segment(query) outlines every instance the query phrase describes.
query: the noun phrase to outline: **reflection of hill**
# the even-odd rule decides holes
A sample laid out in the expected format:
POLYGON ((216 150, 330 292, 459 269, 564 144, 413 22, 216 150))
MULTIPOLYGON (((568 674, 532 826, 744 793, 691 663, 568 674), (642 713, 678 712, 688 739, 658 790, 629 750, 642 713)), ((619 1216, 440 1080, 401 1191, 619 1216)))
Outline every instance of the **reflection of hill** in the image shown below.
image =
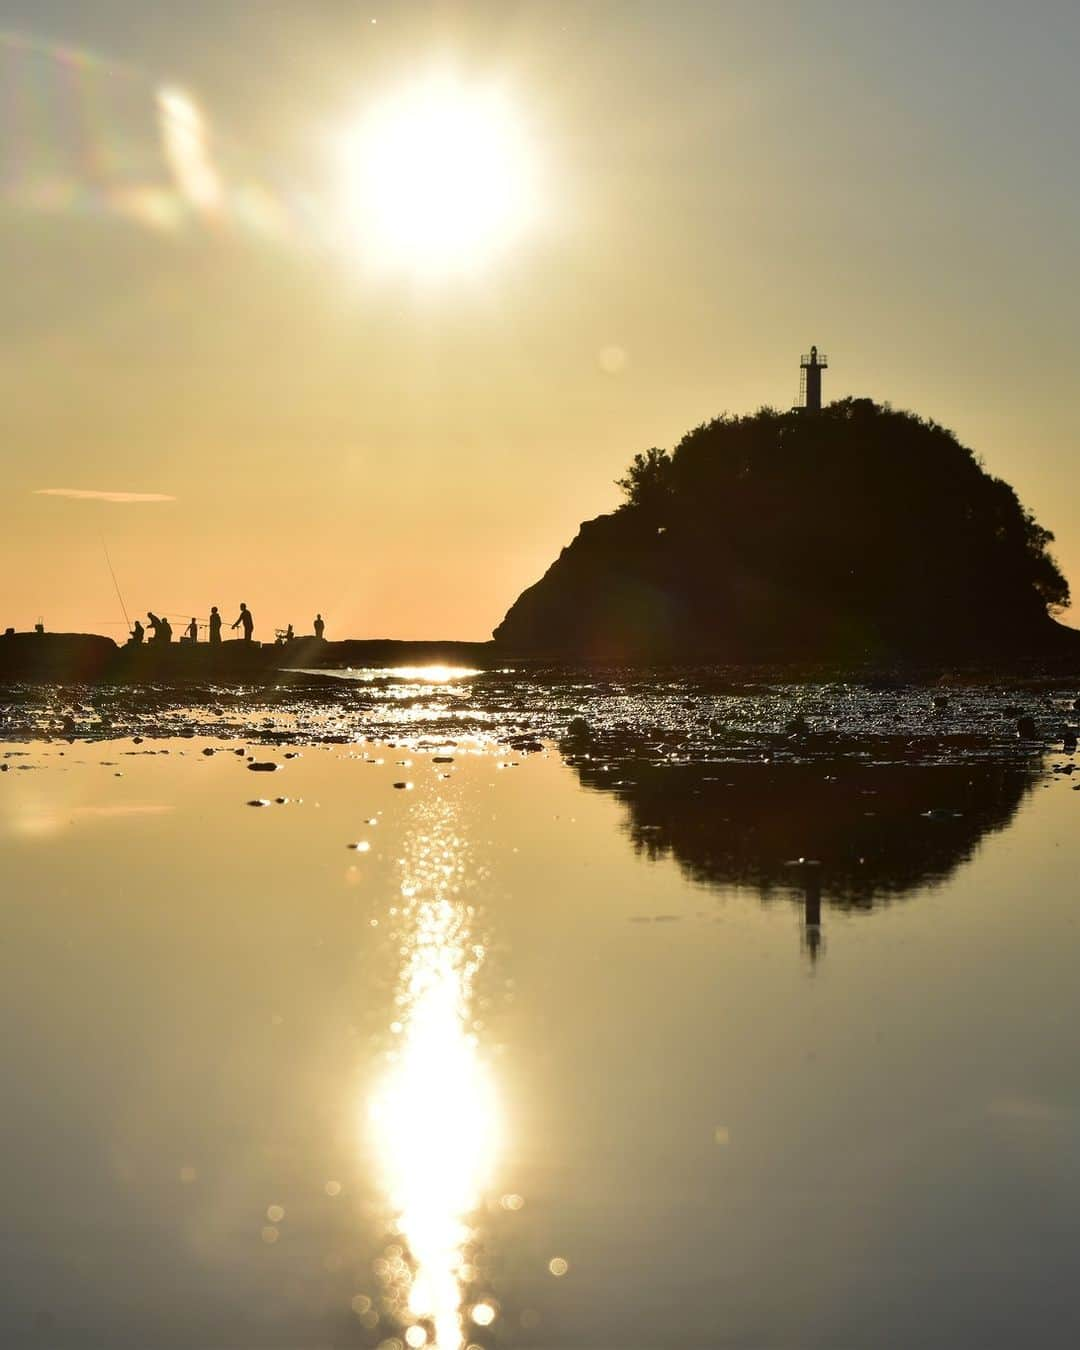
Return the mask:
POLYGON ((575 765, 584 786, 612 792, 629 808, 628 830, 635 849, 654 858, 671 854, 690 878, 703 884, 752 886, 765 895, 777 889, 805 899, 810 888, 835 907, 869 909, 883 899, 942 881, 973 855, 983 835, 1007 827, 1038 774, 1035 766, 997 763, 947 764, 880 764, 843 762, 661 765, 653 761, 624 762, 612 768, 586 760, 575 765), (792 865, 798 858, 817 862, 812 883, 807 868, 792 865))

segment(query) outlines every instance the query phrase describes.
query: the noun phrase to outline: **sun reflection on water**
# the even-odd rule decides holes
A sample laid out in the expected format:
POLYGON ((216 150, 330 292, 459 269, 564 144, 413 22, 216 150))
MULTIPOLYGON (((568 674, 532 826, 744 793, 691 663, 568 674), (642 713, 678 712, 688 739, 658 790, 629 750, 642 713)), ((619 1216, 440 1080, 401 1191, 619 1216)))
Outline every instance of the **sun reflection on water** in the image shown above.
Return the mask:
POLYGON ((423 685, 443 685, 484 674, 480 669, 444 664, 431 664, 419 666, 357 667, 304 669, 301 673, 311 674, 367 683, 384 683, 404 682, 423 685))
POLYGON ((488 1183, 499 1139, 498 1108, 492 1081, 482 1060, 473 1027, 473 985, 486 953, 475 933, 475 909, 463 899, 466 883, 466 845, 456 832, 454 806, 443 801, 418 805, 402 869, 401 968, 393 1030, 399 1040, 386 1078, 371 1104, 371 1120, 377 1159, 395 1230, 401 1237, 405 1259, 391 1262, 386 1272, 398 1319, 417 1328, 408 1344, 433 1344, 441 1350, 458 1350, 465 1344, 466 1288, 474 1277, 474 1235, 470 1223, 488 1183))

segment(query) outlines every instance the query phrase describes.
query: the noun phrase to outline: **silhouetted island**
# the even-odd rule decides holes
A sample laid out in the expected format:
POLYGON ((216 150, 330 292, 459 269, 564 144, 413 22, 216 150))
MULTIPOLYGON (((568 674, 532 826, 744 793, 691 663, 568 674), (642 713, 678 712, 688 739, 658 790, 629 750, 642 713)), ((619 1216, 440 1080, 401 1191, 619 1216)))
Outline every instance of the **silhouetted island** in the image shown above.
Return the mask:
POLYGON ((1022 505, 1011 485, 990 475, 952 433, 931 421, 863 399, 847 398, 830 405, 718 418, 689 432, 671 453, 656 448, 636 456, 621 484, 627 499, 615 512, 587 521, 540 581, 521 594, 493 635, 506 649, 598 661, 683 660, 729 662, 975 661, 1080 654, 1080 635, 1049 616, 1069 603, 1069 586, 1047 548, 1053 537, 1022 505))

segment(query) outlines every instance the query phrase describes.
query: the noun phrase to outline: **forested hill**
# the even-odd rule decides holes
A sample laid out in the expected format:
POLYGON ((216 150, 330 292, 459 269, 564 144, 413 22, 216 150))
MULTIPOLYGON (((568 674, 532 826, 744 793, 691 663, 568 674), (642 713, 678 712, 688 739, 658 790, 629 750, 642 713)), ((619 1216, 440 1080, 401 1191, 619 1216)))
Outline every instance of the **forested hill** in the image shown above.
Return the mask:
POLYGON ((541 580, 521 594, 493 634, 507 648, 597 659, 846 660, 1038 654, 1076 636, 1049 617, 1069 603, 1068 585, 1047 547, 1054 537, 1023 507, 1011 485, 989 474, 952 433, 933 422, 862 399, 847 399, 812 415, 764 409, 752 415, 719 418, 688 433, 671 453, 656 448, 636 456, 621 484, 627 499, 617 511, 584 523, 541 580))

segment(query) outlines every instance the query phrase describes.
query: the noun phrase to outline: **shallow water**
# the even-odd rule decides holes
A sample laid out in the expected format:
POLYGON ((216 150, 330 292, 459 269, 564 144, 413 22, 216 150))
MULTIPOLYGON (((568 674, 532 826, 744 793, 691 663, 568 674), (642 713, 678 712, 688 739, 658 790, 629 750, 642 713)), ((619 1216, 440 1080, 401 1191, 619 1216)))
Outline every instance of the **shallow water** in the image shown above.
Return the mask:
MULTIPOLYGON (((325 1347, 423 1344, 538 1347, 1074 1345, 1080 1326, 1073 1274, 1080 1233, 1080 1063, 1077 1052, 1077 812, 1071 756, 1019 748, 1004 712, 999 735, 965 758, 946 727, 935 751, 914 755, 909 741, 777 740, 769 754, 650 737, 673 711, 656 704, 631 744, 610 734, 529 752, 468 735, 449 745, 418 718, 393 746, 367 739, 363 711, 324 692, 318 702, 145 709, 135 739, 95 720, 64 739, 21 738, 0 746, 0 884, 5 901, 0 1040, 5 1076, 3 1343, 39 1347, 325 1347)), ((526 701, 498 729, 527 736, 540 719, 526 701)), ((50 695, 50 718, 94 704, 50 695)), ((931 694, 904 695, 931 716, 931 694)))
POLYGON ((230 685, 56 687, 18 686, 0 690, 0 735, 15 739, 53 735, 157 737, 200 733, 263 739, 352 743, 359 737, 443 737, 474 733, 509 741, 563 737, 579 717, 588 725, 595 749, 622 754, 630 745, 655 757, 747 757, 778 751, 799 756, 857 740, 923 755, 1015 754, 1020 724, 1029 743, 1058 744, 1078 719, 1078 687, 1040 678, 971 684, 943 677, 931 688, 893 678, 812 684, 750 678, 738 671, 512 669, 471 672, 449 667, 283 673, 275 684, 249 687, 230 685))

